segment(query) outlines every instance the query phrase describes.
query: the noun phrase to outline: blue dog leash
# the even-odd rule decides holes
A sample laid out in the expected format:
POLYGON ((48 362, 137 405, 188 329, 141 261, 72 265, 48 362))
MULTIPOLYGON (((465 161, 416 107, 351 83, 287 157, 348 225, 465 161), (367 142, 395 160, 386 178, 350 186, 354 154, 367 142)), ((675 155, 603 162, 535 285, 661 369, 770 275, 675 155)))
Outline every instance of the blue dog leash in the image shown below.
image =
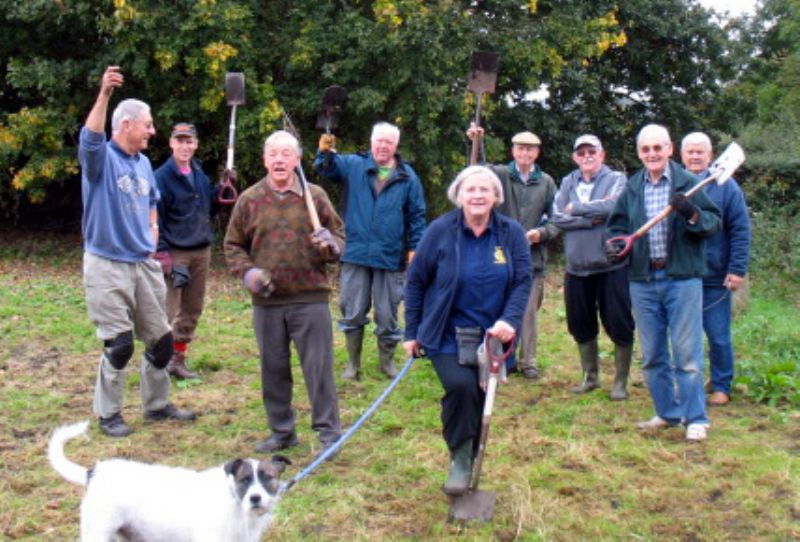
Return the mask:
POLYGON ((408 371, 416 359, 412 356, 408 360, 392 381, 375 401, 349 429, 331 446, 324 450, 306 467, 302 470, 289 481, 281 484, 279 493, 283 494, 308 475, 317 467, 337 452, 343 445, 361 426, 365 421, 371 417, 383 401, 391 394, 408 371))

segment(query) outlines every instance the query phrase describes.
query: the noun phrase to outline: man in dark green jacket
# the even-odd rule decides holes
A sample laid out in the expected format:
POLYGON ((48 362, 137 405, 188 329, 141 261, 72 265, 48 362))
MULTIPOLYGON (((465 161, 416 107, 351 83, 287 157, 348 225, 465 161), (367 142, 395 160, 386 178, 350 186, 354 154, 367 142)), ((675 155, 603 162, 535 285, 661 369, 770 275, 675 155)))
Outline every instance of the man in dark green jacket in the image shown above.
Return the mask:
MULTIPOLYGON (((702 190, 689 199, 684 194, 698 182, 696 177, 671 160, 673 147, 666 127, 652 124, 642 128, 637 138, 637 153, 645 167, 630 178, 607 222, 608 237, 631 234, 668 205, 675 211, 657 224, 634 245, 630 258, 629 284, 633 313, 640 340, 643 357, 642 370, 653 400, 656 416, 637 425, 640 430, 651 431, 681 424, 686 425, 686 440, 691 441, 704 441, 710 423, 706 412, 703 375, 702 280, 705 267, 705 239, 716 233, 720 226, 720 211, 702 190)), ((617 246, 612 244, 608 247, 610 258, 616 258, 617 246)))
MULTIPOLYGON (((533 281, 520 335, 520 352, 519 369, 526 378, 537 379, 541 376, 536 361, 536 352, 538 339, 537 315, 543 300, 543 288, 546 274, 547 242, 556 237, 560 231, 550 220, 553 214, 553 205, 557 189, 554 180, 536 164, 541 148, 541 138, 527 130, 512 137, 512 155, 514 160, 507 164, 489 165, 490 169, 498 176, 503 187, 504 201, 497 210, 520 223, 526 231, 526 237, 530 245, 533 277, 533 281)), ((483 138, 483 128, 473 124, 466 133, 470 139, 483 138)))

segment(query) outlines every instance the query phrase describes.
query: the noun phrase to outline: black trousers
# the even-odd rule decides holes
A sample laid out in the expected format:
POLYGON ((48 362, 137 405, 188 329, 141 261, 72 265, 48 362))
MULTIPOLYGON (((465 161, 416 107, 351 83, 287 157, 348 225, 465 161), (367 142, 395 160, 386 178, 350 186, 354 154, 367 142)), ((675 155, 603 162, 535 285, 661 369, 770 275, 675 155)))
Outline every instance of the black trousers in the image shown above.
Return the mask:
POLYGON ((607 272, 584 276, 565 274, 564 291, 568 328, 570 333, 578 343, 584 343, 595 339, 599 333, 598 312, 603 326, 610 338, 616 345, 629 346, 633 344, 634 336, 634 322, 631 311, 631 304, 628 283, 628 272, 626 267, 607 272))
POLYGON ((454 450, 467 439, 472 439, 476 449, 480 435, 482 415, 485 397, 485 392, 479 388, 478 372, 476 367, 467 367, 459 365, 456 354, 442 354, 432 358, 432 362, 445 392, 441 402, 441 417, 443 425, 443 435, 450 451, 454 450))

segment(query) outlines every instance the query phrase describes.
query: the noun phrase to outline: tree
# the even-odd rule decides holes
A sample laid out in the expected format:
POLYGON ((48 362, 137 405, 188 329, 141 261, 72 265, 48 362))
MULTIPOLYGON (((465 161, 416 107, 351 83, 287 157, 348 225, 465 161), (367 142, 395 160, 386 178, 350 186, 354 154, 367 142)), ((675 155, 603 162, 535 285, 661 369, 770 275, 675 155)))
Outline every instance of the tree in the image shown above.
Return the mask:
MULTIPOLYGON (((472 105, 464 86, 472 48, 498 49, 503 56, 501 94, 526 92, 518 85, 531 85, 553 76, 570 57, 602 55, 598 34, 615 31, 613 22, 581 20, 565 26, 561 14, 540 14, 536 1, 461 2, 448 0, 432 3, 415 0, 360 2, 238 2, 209 0, 170 2, 115 0, 112 6, 104 2, 49 2, 42 0, 23 3, 4 1, 5 80, 2 84, 3 123, 0 127, 0 153, 4 190, 23 191, 32 202, 42 202, 51 187, 76 185, 75 135, 96 93, 98 77, 106 64, 120 64, 127 78, 122 96, 139 96, 150 103, 162 134, 173 121, 191 119, 198 124, 203 142, 200 155, 218 166, 222 153, 227 115, 223 97, 223 80, 226 70, 244 71, 247 77, 248 106, 240 109, 239 144, 240 168, 251 181, 263 174, 257 152, 265 134, 280 125, 282 108, 291 113, 309 149, 314 147, 313 121, 322 88, 335 82, 351 89, 340 133, 345 150, 365 143, 371 123, 382 118, 399 124, 404 132, 402 149, 421 172, 428 188, 437 190, 462 163, 463 135, 472 105)), ((166 155, 162 138, 149 153, 156 163, 166 155)))

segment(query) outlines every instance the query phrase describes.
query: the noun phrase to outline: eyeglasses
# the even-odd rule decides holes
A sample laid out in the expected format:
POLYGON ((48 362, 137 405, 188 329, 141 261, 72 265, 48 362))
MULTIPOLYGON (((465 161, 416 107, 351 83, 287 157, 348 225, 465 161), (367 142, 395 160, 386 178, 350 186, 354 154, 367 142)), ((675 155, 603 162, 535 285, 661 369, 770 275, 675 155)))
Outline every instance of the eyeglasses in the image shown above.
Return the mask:
POLYGON ((588 155, 589 156, 593 156, 597 154, 597 150, 593 148, 588 148, 590 149, 582 149, 575 151, 576 156, 581 157, 581 158, 588 155))
POLYGON ((644 146, 639 147, 640 152, 645 153, 643 154, 648 154, 651 150, 656 153, 660 153, 664 148, 664 146, 660 145, 654 145, 650 146, 646 145, 642 145, 644 146))

